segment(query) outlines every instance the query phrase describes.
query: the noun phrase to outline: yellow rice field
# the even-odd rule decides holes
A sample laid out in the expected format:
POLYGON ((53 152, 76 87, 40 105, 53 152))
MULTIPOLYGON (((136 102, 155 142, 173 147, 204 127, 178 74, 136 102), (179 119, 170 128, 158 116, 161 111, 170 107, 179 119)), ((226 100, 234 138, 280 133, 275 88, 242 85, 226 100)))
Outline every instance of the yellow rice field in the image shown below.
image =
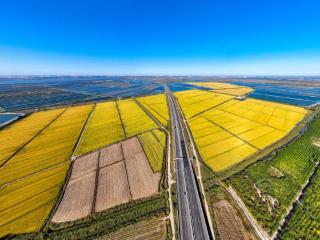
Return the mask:
POLYGON ((164 94, 159 94, 155 95, 137 98, 138 101, 164 126, 167 126, 169 118, 168 108, 167 103, 166 95, 164 94))
POLYGON ((223 89, 211 90, 214 92, 218 93, 231 95, 236 96, 243 96, 248 94, 253 91, 253 89, 244 87, 240 87, 242 88, 227 89, 223 89))
POLYGON ((81 155, 90 152, 107 145, 123 140, 125 136, 120 118, 115 100, 114 101, 101 103, 96 104, 95 108, 91 115, 90 119, 87 124, 85 131, 76 152, 76 155, 81 155))
POLYGON ((156 130, 149 131, 144 133, 140 135, 138 135, 139 140, 141 143, 148 159, 151 166, 153 170, 153 172, 160 172, 162 169, 163 162, 165 154, 165 150, 166 134, 160 130, 156 129, 156 130))
POLYGON ((58 109, 56 110, 52 110, 34 113, 27 117, 18 121, 14 124, 10 125, 4 129, 0 131, 0 164, 4 163, 7 160, 20 148, 29 141, 45 127, 60 114, 62 113, 64 109, 58 109))
POLYGON ((190 118, 198 114, 225 102, 228 101, 234 97, 232 96, 223 94, 219 94, 207 91, 197 90, 187 90, 189 91, 176 92, 175 94, 176 98, 177 98, 186 118, 190 118))
POLYGON ((120 112, 123 125, 125 129, 126 136, 129 137, 148 131, 152 129, 158 128, 158 125, 139 107, 132 99, 128 99, 126 100, 122 100, 118 101, 118 105, 120 112))
POLYGON ((204 87, 215 89, 211 91, 218 93, 231 95, 236 96, 242 96, 247 94, 253 91, 254 89, 251 88, 233 84, 217 82, 194 82, 196 83, 191 83, 191 84, 204 87))
POLYGON ((63 182, 69 165, 69 161, 75 145, 87 118, 94 105, 86 105, 77 107, 70 107, 54 121, 42 132, 6 163, 0 170, 0 199, 1 203, 0 212, 0 237, 10 233, 24 233, 39 230, 51 209, 63 182))
MULTIPOLYGON (((252 99, 241 100, 230 99, 229 101, 203 112, 194 117, 189 118, 188 122, 194 139, 202 159, 216 172, 225 170, 244 160, 253 154, 273 144, 281 139, 289 133, 295 126, 300 121, 304 118, 308 111, 306 109, 289 105, 252 99)), ((191 111, 195 107, 186 105, 181 106, 185 113, 191 111)), ((214 101, 214 97, 211 97, 212 101, 214 101)), ((180 104, 179 95, 178 98, 180 104)))

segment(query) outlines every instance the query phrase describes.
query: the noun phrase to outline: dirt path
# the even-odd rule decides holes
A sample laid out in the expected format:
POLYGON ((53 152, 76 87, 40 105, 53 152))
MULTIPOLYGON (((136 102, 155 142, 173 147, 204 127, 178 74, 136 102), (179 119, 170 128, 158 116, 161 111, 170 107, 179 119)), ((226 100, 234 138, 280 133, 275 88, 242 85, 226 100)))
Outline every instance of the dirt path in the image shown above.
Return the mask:
POLYGON ((173 209, 173 205, 171 191, 171 187, 173 182, 172 178, 171 167, 171 138, 169 134, 168 133, 168 137, 167 150, 168 148, 167 155, 167 167, 168 185, 168 192, 169 200, 168 198, 170 210, 169 214, 168 218, 169 216, 171 226, 172 234, 172 240, 175 240, 176 233, 175 228, 174 218, 173 209))
POLYGON ((250 223, 254 229, 259 239, 264 240, 268 240, 270 239, 268 235, 260 226, 255 219, 251 214, 244 204, 240 198, 231 186, 225 189, 228 191, 228 192, 233 198, 237 203, 239 207, 240 207, 250 223))

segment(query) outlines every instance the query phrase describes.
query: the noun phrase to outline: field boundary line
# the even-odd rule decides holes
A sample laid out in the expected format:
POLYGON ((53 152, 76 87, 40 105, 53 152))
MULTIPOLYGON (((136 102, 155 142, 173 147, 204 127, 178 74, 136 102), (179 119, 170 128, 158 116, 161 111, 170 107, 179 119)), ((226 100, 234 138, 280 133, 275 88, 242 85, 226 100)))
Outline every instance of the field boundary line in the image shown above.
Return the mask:
POLYGON ((141 103, 134 98, 132 98, 133 100, 136 104, 137 105, 146 113, 149 117, 150 118, 161 128, 165 130, 166 130, 166 128, 150 113, 141 103))
POLYGON ((95 185, 93 199, 91 209, 91 214, 94 214, 96 209, 96 205, 97 193, 99 181, 100 169, 100 160, 101 152, 99 149, 98 153, 97 164, 95 178, 95 185))
POLYGON ((209 108, 198 113, 188 118, 189 121, 191 119, 206 112, 218 107, 232 100, 234 100, 235 97, 234 97, 230 99, 229 99, 218 104, 209 108))
MULTIPOLYGON (((232 112, 224 110, 221 110, 230 114, 232 114, 239 117, 252 121, 252 122, 260 124, 264 126, 267 126, 276 130, 278 130, 284 132, 285 132, 284 130, 277 128, 274 127, 269 125, 270 124, 265 123, 267 124, 263 124, 256 121, 240 115, 238 114, 236 114, 232 112)), ((302 121, 301 119, 299 122, 295 123, 295 125, 302 121)), ((272 115, 270 115, 268 120, 269 122, 269 120, 272 115)), ((255 111, 254 111, 254 112, 258 113, 255 111)), ((253 110, 248 110, 251 111, 253 110)), ((289 111, 288 109, 287 111, 289 111)))
POLYGON ((154 133, 152 129, 151 131, 150 131, 153 136, 154 136, 157 141, 157 143, 158 141, 160 145, 164 147, 166 146, 163 146, 163 145, 158 138, 154 133))
POLYGON ((254 229, 259 239, 264 240, 269 240, 270 238, 257 222, 256 220, 249 211, 244 204, 241 199, 234 190, 231 186, 227 187, 223 184, 222 184, 238 205, 242 210, 247 219, 250 223, 251 225, 254 229))
POLYGON ((132 195, 131 188, 129 180, 127 167, 126 165, 126 161, 123 149, 122 143, 121 142, 121 147, 123 158, 123 160, 126 172, 126 177, 128 184, 130 196, 130 200, 129 200, 130 202, 133 198, 132 195))
POLYGON ((64 194, 65 192, 71 177, 74 162, 72 161, 70 161, 70 165, 69 166, 63 183, 58 193, 51 209, 39 232, 43 232, 42 231, 48 223, 48 222, 52 220, 52 219, 59 207, 62 200, 63 200, 64 194))
MULTIPOLYGON (((237 138, 238 139, 239 139, 252 147, 259 151, 260 149, 256 147, 247 141, 243 139, 231 132, 227 129, 214 122, 209 119, 206 118, 206 117, 200 116, 202 117, 206 119, 206 120, 220 128, 225 131, 232 135, 232 136, 237 138)), ((232 150, 231 148, 230 150, 232 150)))
MULTIPOLYGON (((147 159, 148 160, 148 164, 154 175, 156 173, 160 173, 163 171, 155 172, 152 167, 149 159, 145 151, 144 146, 140 140, 138 136, 137 139, 142 149, 142 151, 147 159)), ((162 175, 161 173, 161 177, 158 185, 158 192, 160 192, 161 179, 163 179, 162 175)), ((163 166, 163 160, 165 159, 162 159, 162 168, 163 166)))
POLYGON ((123 131, 125 139, 126 139, 128 138, 125 128, 122 118, 121 112, 119 108, 118 101, 119 100, 115 100, 116 105, 117 109, 117 110, 121 124, 123 131))
POLYGON ((55 165, 47 167, 48 168, 41 169, 35 172, 33 172, 29 174, 24 176, 17 179, 12 180, 1 185, 0 184, 0 189, 2 189, 6 186, 10 184, 12 184, 16 182, 18 182, 31 176, 39 173, 43 171, 46 171, 54 168, 64 164, 68 163, 68 161, 63 161, 63 162, 55 164, 55 165))
MULTIPOLYGON (((19 201, 14 204, 14 205, 18 205, 25 202, 25 201, 35 198, 35 199, 39 196, 51 190, 52 189, 57 188, 57 185, 53 185, 55 186, 51 186, 44 189, 40 189, 42 190, 36 194, 32 195, 30 198, 26 199, 19 200, 19 201)), ((0 210, 0 212, 10 209, 13 205, 9 206, 0 210)), ((54 174, 56 175, 51 175, 54 176, 59 174, 54 174)))
POLYGON ((50 122, 28 141, 20 147, 9 157, 2 163, 0 164, 0 168, 1 168, 16 155, 25 147, 37 137, 44 131, 54 122, 68 110, 66 109, 70 109, 69 108, 65 108, 65 109, 50 121, 50 122))
MULTIPOLYGON (((168 119, 163 116, 156 110, 148 103, 144 101, 145 102, 143 103, 149 107, 160 116, 163 120, 168 121, 168 119)), ((137 100, 142 106, 143 104, 141 103, 140 102, 140 101, 135 98, 136 102, 137 100)), ((149 109, 148 112, 150 112, 149 109)))
POLYGON ((94 104, 94 105, 91 110, 82 128, 79 136, 78 137, 76 144, 73 149, 71 159, 72 161, 76 159, 76 156, 75 155, 82 140, 84 134, 87 128, 88 124, 88 123, 90 120, 92 115, 96 108, 97 104, 94 104))
MULTIPOLYGON (((2 227, 11 223, 17 220, 18 219, 19 219, 26 216, 27 215, 33 212, 33 211, 38 209, 50 203, 50 202, 54 202, 54 198, 52 199, 51 199, 43 204, 34 209, 33 209, 22 215, 17 217, 2 225, 0 226, 2 227)), ((42 229, 41 225, 39 229, 42 229)), ((6 237, 7 236, 2 236, 5 237, 6 237)), ((34 233, 33 231, 32 233, 34 233)), ((7 238, 3 238, 5 239, 7 238)))
POLYGON ((158 128, 152 128, 152 129, 138 133, 135 135, 125 138, 123 138, 112 143, 104 145, 100 147, 96 148, 96 149, 80 155, 74 157, 73 161, 74 161, 84 156, 88 155, 97 151, 115 144, 117 144, 132 138, 137 137, 142 134, 146 133, 153 130, 160 129, 158 128))

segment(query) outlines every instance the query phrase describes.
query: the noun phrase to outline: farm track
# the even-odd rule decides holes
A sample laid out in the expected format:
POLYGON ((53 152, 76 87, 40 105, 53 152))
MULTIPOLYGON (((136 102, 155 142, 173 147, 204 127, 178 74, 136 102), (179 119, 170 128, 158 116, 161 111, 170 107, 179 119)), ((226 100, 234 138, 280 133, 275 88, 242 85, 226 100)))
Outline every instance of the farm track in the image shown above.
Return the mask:
POLYGON ((270 239, 268 235, 261 227, 257 222, 256 219, 255 219, 242 201, 241 199, 233 189, 232 187, 225 187, 225 188, 235 201, 242 210, 247 219, 250 223, 251 225, 254 229, 256 234, 259 238, 261 240, 268 240, 270 239))
POLYGON ((88 125, 88 123, 90 120, 93 113, 96 108, 97 104, 96 103, 90 112, 85 122, 78 139, 76 144, 73 150, 73 151, 72 155, 71 160, 74 160, 76 158, 75 153, 76 153, 78 148, 80 144, 84 134, 88 125))

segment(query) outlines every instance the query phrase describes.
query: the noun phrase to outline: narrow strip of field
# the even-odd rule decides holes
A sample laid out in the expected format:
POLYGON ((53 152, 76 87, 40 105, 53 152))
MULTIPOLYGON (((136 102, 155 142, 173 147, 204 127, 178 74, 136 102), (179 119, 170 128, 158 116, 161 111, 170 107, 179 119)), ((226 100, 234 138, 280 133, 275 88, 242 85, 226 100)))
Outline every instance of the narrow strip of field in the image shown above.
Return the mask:
POLYGON ((242 96, 246 95, 254 90, 253 88, 243 86, 226 83, 216 82, 195 82, 193 83, 189 83, 191 84, 204 87, 210 88, 214 89, 212 91, 217 93, 226 94, 234 96, 242 96))
POLYGON ((156 172, 160 172, 162 168, 163 161, 165 154, 165 148, 166 134, 161 131, 157 129, 152 131, 150 131, 137 136, 138 137, 142 145, 147 156, 153 171, 156 172), (153 133, 156 132, 156 134, 153 133))

